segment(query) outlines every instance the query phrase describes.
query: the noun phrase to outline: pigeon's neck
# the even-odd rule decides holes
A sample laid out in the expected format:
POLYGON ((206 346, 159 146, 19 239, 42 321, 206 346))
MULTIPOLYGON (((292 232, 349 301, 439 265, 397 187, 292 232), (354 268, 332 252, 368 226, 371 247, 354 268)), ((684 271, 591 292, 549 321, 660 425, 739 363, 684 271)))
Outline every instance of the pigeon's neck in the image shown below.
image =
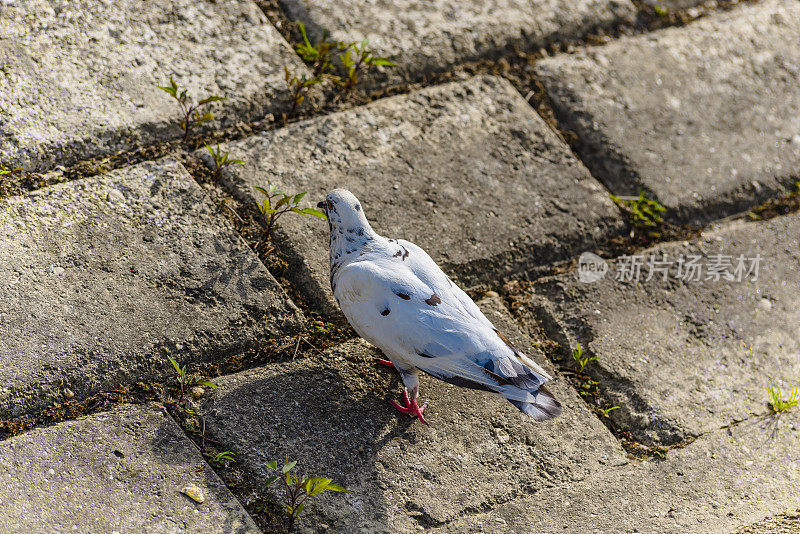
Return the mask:
POLYGON ((331 266, 351 261, 360 255, 368 245, 379 237, 372 229, 367 222, 366 224, 354 224, 351 228, 344 225, 331 225, 330 232, 330 254, 331 266))

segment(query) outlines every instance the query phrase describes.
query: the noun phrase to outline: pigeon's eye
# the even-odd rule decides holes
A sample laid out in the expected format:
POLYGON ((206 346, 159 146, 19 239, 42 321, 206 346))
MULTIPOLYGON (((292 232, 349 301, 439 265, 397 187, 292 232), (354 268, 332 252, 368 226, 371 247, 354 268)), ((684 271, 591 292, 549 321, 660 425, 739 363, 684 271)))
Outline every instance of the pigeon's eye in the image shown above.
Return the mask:
POLYGON ((326 200, 327 209, 329 210, 333 210, 333 205, 331 201, 330 200, 326 200))

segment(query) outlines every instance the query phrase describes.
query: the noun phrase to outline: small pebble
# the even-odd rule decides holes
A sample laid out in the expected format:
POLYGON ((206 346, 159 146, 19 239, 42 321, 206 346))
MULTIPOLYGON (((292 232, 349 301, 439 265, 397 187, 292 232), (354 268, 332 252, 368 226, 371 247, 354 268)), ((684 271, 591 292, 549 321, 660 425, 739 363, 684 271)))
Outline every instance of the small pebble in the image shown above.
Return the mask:
POLYGON ((185 487, 180 491, 195 501, 199 503, 204 503, 204 497, 203 493, 201 489, 195 485, 189 485, 185 487))
POLYGON ((68 399, 71 399, 75 397, 75 393, 70 389, 69 388, 65 388, 64 392, 64 396, 68 399))
POLYGON ((201 387, 197 386, 191 388, 191 394, 195 399, 199 399, 200 398, 204 395, 205 391, 205 389, 201 387))

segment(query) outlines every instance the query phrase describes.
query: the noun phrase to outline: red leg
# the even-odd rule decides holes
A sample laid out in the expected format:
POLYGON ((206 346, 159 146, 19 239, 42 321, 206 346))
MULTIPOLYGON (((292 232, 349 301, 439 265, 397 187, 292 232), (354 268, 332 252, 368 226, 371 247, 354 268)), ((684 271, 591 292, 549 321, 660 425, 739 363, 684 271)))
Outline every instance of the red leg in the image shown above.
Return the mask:
POLYGON ((409 396, 408 392, 405 388, 403 394, 403 400, 406 406, 402 406, 394 401, 389 401, 396 409, 402 413, 405 413, 418 418, 422 423, 427 425, 427 421, 423 418, 423 412, 427 405, 425 402, 421 407, 417 403, 416 387, 412 397, 409 396))
POLYGON ((394 368, 395 367, 393 363, 391 361, 384 359, 379 359, 378 358, 377 363, 388 367, 394 368))

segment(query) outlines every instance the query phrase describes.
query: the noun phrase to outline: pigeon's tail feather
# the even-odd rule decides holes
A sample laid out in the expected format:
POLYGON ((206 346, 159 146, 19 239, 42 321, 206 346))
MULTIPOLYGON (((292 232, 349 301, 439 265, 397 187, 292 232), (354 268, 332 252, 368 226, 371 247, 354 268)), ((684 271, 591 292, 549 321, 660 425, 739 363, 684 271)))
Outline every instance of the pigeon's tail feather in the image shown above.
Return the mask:
POLYGON ((526 414, 537 421, 543 421, 555 418, 562 413, 562 406, 550 392, 546 387, 542 386, 533 392, 528 392, 535 397, 534 402, 527 402, 509 399, 509 401, 526 414))

